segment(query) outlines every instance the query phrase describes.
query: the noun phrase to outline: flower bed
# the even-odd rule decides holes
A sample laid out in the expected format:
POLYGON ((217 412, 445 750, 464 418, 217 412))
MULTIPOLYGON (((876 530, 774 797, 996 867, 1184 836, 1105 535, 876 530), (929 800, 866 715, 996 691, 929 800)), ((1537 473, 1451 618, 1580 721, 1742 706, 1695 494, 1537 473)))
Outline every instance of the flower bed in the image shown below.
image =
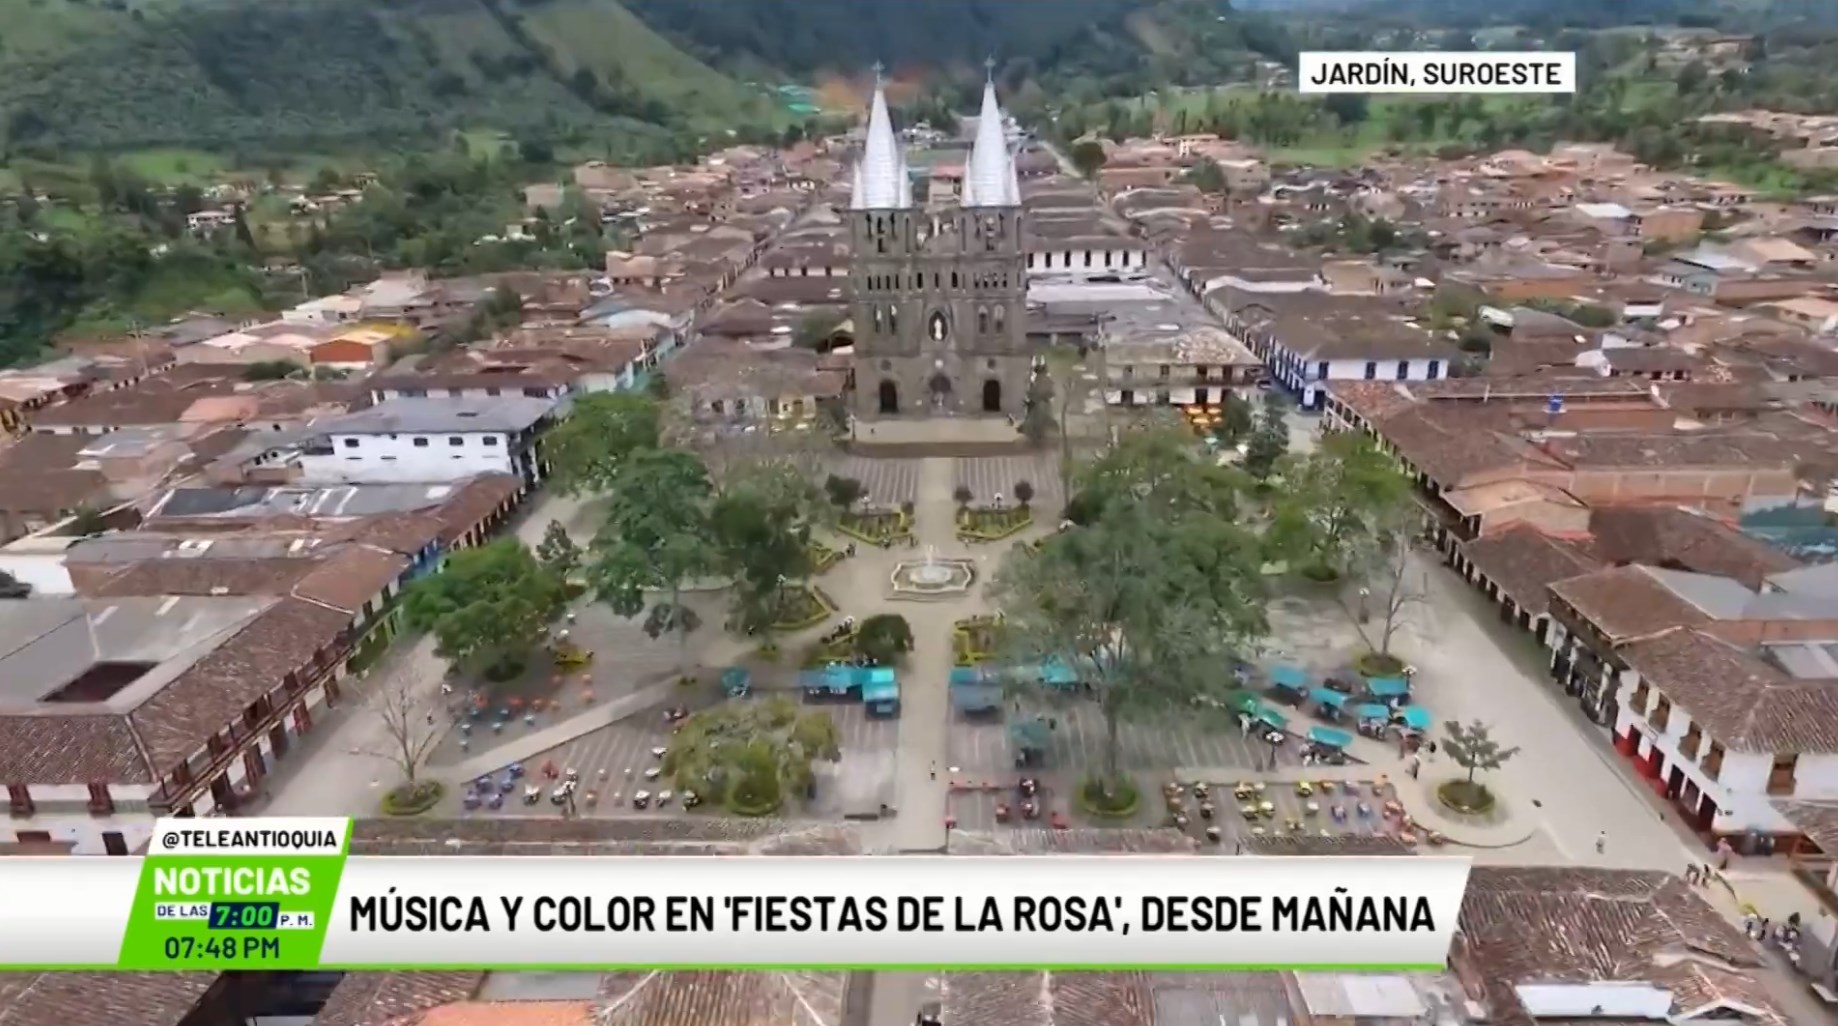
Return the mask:
POLYGON ((999 635, 1000 623, 992 617, 977 616, 959 620, 954 624, 953 647, 956 665, 963 666, 979 665, 994 658, 1000 647, 999 635))
POLYGON ((1081 781, 1077 787, 1076 796, 1079 808, 1089 816, 1096 818, 1117 820, 1130 818, 1139 810, 1141 797, 1139 790, 1133 782, 1127 779, 1112 782, 1108 793, 1102 780, 1094 777, 1081 781))
POLYGON ((1459 779, 1444 782, 1435 787, 1439 802, 1453 811, 1466 815, 1484 815, 1492 810, 1497 801, 1490 790, 1480 783, 1459 779))
POLYGON ((1367 652, 1354 659, 1354 669, 1361 675, 1368 678, 1384 678, 1401 676, 1406 668, 1404 662, 1396 656, 1372 652, 1367 652))
POLYGON ((835 612, 835 606, 821 590, 808 585, 800 585, 786 589, 772 629, 781 632, 794 632, 814 626, 824 621, 835 612))
POLYGON ((813 574, 822 574, 834 566, 843 558, 843 554, 840 550, 832 548, 821 543, 813 541, 808 544, 808 556, 813 574))
POLYGON ((912 532, 912 517, 904 511, 844 512, 838 519, 836 528, 839 533, 864 543, 874 545, 887 545, 909 538, 912 532))
POLYGON ((444 787, 440 782, 423 780, 410 785, 406 783, 393 788, 382 797, 381 809, 387 816, 412 816, 428 811, 438 804, 444 794, 444 787))
POLYGON ((1030 509, 1019 507, 1008 507, 999 509, 987 508, 960 509, 957 514, 956 533, 960 539, 972 542, 987 542, 1005 539, 1025 529, 1034 522, 1030 509))

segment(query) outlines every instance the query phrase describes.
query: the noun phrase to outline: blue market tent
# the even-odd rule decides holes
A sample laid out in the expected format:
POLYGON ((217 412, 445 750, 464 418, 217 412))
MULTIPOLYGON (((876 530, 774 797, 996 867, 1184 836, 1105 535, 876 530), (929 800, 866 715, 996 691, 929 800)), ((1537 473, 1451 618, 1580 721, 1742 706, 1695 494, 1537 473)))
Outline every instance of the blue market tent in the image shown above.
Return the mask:
POLYGON ((843 665, 834 665, 816 669, 803 671, 800 676, 800 682, 805 691, 833 694, 843 694, 857 687, 859 683, 854 672, 856 668, 843 665))
POLYGON ((1308 739, 1313 742, 1337 748, 1344 748, 1351 744, 1352 735, 1347 732, 1319 726, 1309 728, 1308 739))
POLYGON ((1044 685, 1062 688, 1074 686, 1079 683, 1079 676, 1072 666, 1057 658, 1050 658, 1039 667, 1039 678, 1044 685))
POLYGON ((1269 708, 1262 708, 1257 714, 1258 719, 1276 729, 1284 729, 1287 725, 1287 719, 1281 714, 1269 708))
POLYGON ((1409 706, 1401 710, 1401 720, 1409 728, 1421 731, 1427 731, 1433 727, 1433 719, 1431 713, 1426 709, 1416 706, 1409 706))
POLYGON ((1349 697, 1343 693, 1327 688, 1313 688, 1308 693, 1309 698, 1317 703, 1337 709, 1342 708, 1349 697))
POLYGON ((899 685, 890 672, 884 677, 871 675, 862 688, 862 697, 865 704, 897 704, 899 700, 899 685))
POLYGON ((750 671, 743 667, 728 667, 723 670, 720 676, 721 685, 725 694, 731 697, 745 697, 750 691, 750 671))
POLYGON ((1404 697, 1409 695, 1410 687, 1408 680, 1402 677, 1375 677, 1368 680, 1366 686, 1369 693, 1378 698, 1404 697))
POLYGON ((1390 706, 1378 703, 1363 703, 1356 706, 1353 711, 1360 720, 1372 720, 1389 721, 1391 714, 1390 706))
POLYGON ((1280 664, 1271 669, 1269 676, 1271 682, 1274 686, 1297 692, 1302 692, 1308 688, 1308 677, 1305 671, 1297 667, 1280 664))

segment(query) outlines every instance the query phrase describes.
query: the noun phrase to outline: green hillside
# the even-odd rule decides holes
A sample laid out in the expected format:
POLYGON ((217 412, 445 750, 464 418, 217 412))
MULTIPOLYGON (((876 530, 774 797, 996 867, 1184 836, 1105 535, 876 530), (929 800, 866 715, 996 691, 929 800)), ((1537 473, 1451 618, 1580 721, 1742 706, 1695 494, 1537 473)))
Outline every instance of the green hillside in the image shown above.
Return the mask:
POLYGON ((187 146, 214 149, 388 143, 476 128, 544 136, 587 127, 644 133, 693 132, 773 120, 772 104, 660 38, 615 0, 124 0, 0 0, 0 123, 9 151, 187 146))

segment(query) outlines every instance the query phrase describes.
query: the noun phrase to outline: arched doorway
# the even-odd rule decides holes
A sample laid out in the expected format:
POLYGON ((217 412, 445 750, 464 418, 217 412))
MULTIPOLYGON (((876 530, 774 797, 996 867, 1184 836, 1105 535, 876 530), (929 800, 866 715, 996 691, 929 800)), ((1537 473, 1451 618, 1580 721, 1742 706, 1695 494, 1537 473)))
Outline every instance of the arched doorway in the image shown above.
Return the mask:
POLYGON ((984 382, 982 390, 982 403, 983 411, 987 413, 997 413, 1002 412, 1002 387, 999 379, 990 378, 984 382))
POLYGON ((934 409, 943 409, 948 406, 952 389, 951 381, 948 376, 940 371, 930 379, 929 386, 931 404, 934 409))
POLYGON ((884 415, 893 415, 899 412, 898 388, 895 382, 889 379, 883 379, 878 388, 879 412, 884 415))

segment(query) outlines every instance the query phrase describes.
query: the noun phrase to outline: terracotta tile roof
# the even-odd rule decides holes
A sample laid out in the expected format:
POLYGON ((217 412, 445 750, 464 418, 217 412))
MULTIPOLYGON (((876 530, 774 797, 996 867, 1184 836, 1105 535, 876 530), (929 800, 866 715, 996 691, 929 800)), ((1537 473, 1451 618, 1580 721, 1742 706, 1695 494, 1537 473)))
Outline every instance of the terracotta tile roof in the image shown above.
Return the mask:
POLYGON ((485 474, 470 479, 432 515, 442 526, 441 541, 450 544, 457 541, 476 526, 494 510, 515 498, 524 488, 523 482, 517 476, 505 474, 485 474))
POLYGON ((1566 602, 1593 624, 1611 641, 1622 641, 1654 634, 1674 627, 1702 625, 1709 619, 1703 612, 1680 598, 1641 566, 1631 565, 1603 570, 1557 582, 1550 586, 1551 593, 1566 602))
POLYGON ((1446 487, 1458 486, 1471 476, 1490 471, 1557 465, 1547 455, 1510 433, 1512 409, 1505 405, 1463 405, 1423 404, 1390 416, 1377 425, 1379 433, 1419 470, 1446 487))
MULTIPOLYGON (((602 1026, 603 1021, 596 1019, 593 1003, 585 1001, 530 1001, 476 1002, 467 1001, 438 1007, 423 1013, 414 1020, 415 1026, 602 1026)), ((710 1026, 720 1026, 715 1020, 685 1019, 671 1022, 706 1022, 710 1026)))
POLYGON ((948 1023, 1001 1024, 1005 1026, 1148 1026, 1153 1020, 1153 1001, 1144 974, 1132 972, 985 972, 981 973, 952 973, 943 977, 941 990, 942 1020, 948 1023))
POLYGON ((1759 588, 1767 576, 1798 568, 1802 564, 1788 555, 1712 517, 1689 510, 1662 506, 1599 506, 1590 512, 1591 551, 1603 563, 1643 563, 1649 565, 1679 567, 1696 572, 1733 578, 1752 588, 1759 588))
POLYGON ((332 647, 350 624, 351 614, 297 599, 284 598, 260 614, 240 631, 189 668, 129 715, 153 765, 163 770, 181 762, 204 745, 208 737, 240 717, 257 698, 281 686, 285 674, 305 666, 319 649, 332 647))
POLYGON ((1656 434, 1590 433, 1548 438, 1541 446, 1553 457, 1572 467, 1713 467, 1793 468, 1800 460, 1805 444, 1767 434, 1744 432, 1656 434))
POLYGON ((1484 536, 1461 545, 1462 552, 1521 609, 1535 617, 1547 613, 1550 584, 1589 573, 1600 565, 1572 542, 1549 536, 1529 525, 1515 525, 1497 533, 1484 536))
POLYGON ((170 595, 200 596, 219 595, 264 595, 281 594, 315 569, 319 560, 299 557, 267 557, 231 558, 187 556, 149 559, 128 565, 112 576, 79 589, 82 594, 97 598, 170 595))
POLYGON ((1784 1026, 1786 1020, 1767 995, 1755 949, 1713 907, 1678 878, 1667 873, 1562 867, 1473 867, 1460 916, 1464 957, 1490 983, 1492 996, 1511 1004, 1496 1011, 1496 1021, 1529 1022, 1511 992, 1518 983, 1646 982, 1672 991, 1675 1013, 1732 1001, 1761 1012, 1761 1021, 1784 1026))
POLYGON ((48 972, 0 974, 0 1026, 126 1026, 178 1026, 221 977, 210 972, 130 973, 48 972))
POLYGON ((101 472, 92 470, 8 468, 0 471, 0 511, 4 511, 51 516, 86 506, 105 503, 110 497, 108 481, 101 472))
POLYGON ((486 976, 484 972, 352 972, 344 975, 313 1022, 313 1026, 392 1026, 433 1008, 471 999, 478 991, 486 976))
POLYGON ((315 567, 292 587, 295 596, 352 613, 361 610, 365 603, 377 597, 409 567, 411 561, 405 556, 367 545, 351 545, 343 548, 327 559, 316 561, 315 567))
POLYGON ((1838 855, 1838 803, 1830 802, 1796 801, 1774 801, 1773 806, 1827 855, 1838 855))
POLYGON ((433 515, 422 513, 397 513, 362 518, 349 525, 341 525, 336 533, 340 536, 380 547, 390 551, 412 556, 440 540, 446 525, 433 515))
POLYGON ((1838 752, 1838 680, 1795 678, 1738 646, 1699 631, 1680 628, 1622 647, 1618 653, 1646 683, 1669 699, 1711 738, 1731 751, 1777 754, 1822 754, 1838 752))
POLYGON ((128 718, 120 715, 24 715, 0 715, 0 781, 22 784, 68 784, 76 782, 151 783, 156 779, 148 764, 139 741, 128 718))
MULTIPOLYGON (((646 974, 623 993, 611 993, 593 1026, 839 1026, 847 974, 831 972, 765 972, 689 971, 646 974)), ((478 1026, 499 1026, 481 1019, 478 1026)), ((446 1026, 433 1019, 426 1026, 446 1026)), ((523 1026, 513 1019, 504 1026, 523 1026)))
POLYGON ((949 844, 952 854, 981 855, 1088 854, 1195 854, 1201 850, 1195 839, 1173 828, 1097 829, 1075 829, 1058 831, 1044 828, 983 833, 954 830, 949 844))
POLYGON ((1414 847, 1390 835, 1341 834, 1327 837, 1306 835, 1250 837, 1241 840, 1242 854, 1272 856, 1328 856, 1351 857, 1384 856, 1414 856, 1418 853, 1414 847))

